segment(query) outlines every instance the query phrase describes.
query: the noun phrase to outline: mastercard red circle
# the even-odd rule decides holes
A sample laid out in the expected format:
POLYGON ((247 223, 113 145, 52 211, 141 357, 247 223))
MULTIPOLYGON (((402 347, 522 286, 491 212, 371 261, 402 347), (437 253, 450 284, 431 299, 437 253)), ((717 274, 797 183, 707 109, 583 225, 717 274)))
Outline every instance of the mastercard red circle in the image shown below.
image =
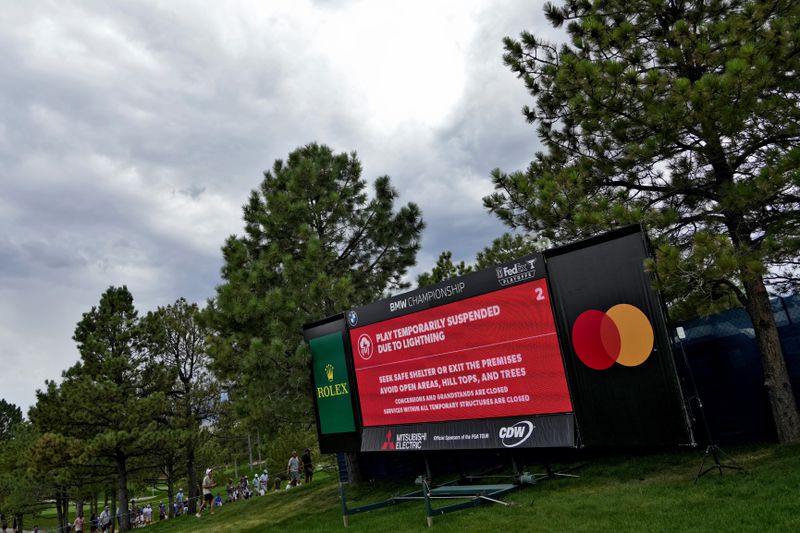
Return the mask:
POLYGON ((577 317, 572 328, 572 343, 578 358, 587 366, 596 370, 605 370, 611 367, 615 362, 628 367, 638 366, 648 359, 652 351, 654 340, 652 325, 644 313, 635 306, 628 304, 617 304, 604 313, 598 310, 587 310, 577 317))

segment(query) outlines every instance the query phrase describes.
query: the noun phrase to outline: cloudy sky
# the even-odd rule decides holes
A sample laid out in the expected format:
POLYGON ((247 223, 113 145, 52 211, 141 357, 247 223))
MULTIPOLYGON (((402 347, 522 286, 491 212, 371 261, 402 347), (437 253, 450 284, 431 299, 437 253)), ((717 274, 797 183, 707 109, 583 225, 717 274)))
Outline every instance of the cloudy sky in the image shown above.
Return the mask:
POLYGON ((323 0, 191 2, 174 0, 129 2, 77 1, 4 2, 0 14, 0 359, 0 397, 28 409, 45 379, 55 379, 79 358, 71 337, 76 323, 110 285, 128 285, 141 313, 182 297, 204 303, 219 282, 220 248, 227 236, 241 231, 241 207, 265 170, 296 147, 315 141, 339 151, 358 151, 367 181, 387 173, 400 193, 400 201, 420 204, 427 226, 416 272, 430 269, 441 250, 452 249, 456 259, 468 260, 505 229, 482 209, 481 198, 491 192, 490 169, 524 169, 537 147, 534 128, 524 122, 519 109, 529 101, 522 84, 502 63, 502 37, 528 29, 539 35, 548 31, 539 1, 351 1, 323 0))

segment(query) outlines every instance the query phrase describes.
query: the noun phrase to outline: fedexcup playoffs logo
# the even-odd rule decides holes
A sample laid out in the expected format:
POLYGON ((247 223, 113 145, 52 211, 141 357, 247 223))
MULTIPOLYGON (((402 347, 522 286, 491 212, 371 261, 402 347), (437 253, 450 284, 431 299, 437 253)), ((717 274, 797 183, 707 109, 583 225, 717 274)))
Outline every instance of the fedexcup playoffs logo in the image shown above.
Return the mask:
POLYGON ((535 258, 522 262, 518 262, 510 267, 508 266, 496 267, 496 276, 501 286, 505 286, 529 279, 534 279, 536 272, 536 258, 535 258))
POLYGON ((654 336, 652 325, 646 315, 638 308, 629 304, 617 304, 604 313, 598 310, 588 310, 580 314, 575 321, 572 328, 572 344, 579 359, 587 366, 596 370, 605 370, 611 367, 615 362, 627 367, 639 366, 648 359, 653 350, 654 336))
POLYGON ((347 312, 347 320, 348 322, 351 327, 355 327, 358 323, 358 317, 357 313, 353 310, 351 310, 347 312))
POLYGON ((516 447, 527 441, 532 436, 535 425, 530 421, 524 420, 518 422, 512 426, 500 428, 498 435, 504 447, 509 448, 516 447))
POLYGON ((362 359, 367 360, 371 358, 373 354, 373 342, 371 338, 368 334, 361 334, 358 339, 358 345, 357 343, 358 351, 359 355, 362 359))

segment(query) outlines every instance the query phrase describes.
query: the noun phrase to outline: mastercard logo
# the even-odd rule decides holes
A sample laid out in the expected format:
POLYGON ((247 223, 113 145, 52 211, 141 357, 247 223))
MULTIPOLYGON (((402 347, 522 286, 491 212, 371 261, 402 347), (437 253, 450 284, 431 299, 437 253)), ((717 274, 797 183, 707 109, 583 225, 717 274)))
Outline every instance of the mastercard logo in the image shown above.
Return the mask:
POLYGON ((654 336, 652 325, 646 315, 638 308, 629 304, 618 304, 603 312, 596 310, 587 310, 577 317, 572 328, 572 343, 578 357, 587 366, 596 370, 604 370, 610 368, 615 362, 627 367, 635 367, 645 362, 653 352, 654 336))

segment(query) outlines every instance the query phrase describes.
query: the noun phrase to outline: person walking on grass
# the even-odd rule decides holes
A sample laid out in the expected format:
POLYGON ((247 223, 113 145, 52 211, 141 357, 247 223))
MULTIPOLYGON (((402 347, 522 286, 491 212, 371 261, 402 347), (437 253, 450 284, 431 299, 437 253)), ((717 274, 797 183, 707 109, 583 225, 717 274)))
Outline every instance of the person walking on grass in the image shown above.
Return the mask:
POLYGON ((176 509, 175 516, 179 516, 179 515, 183 514, 184 502, 184 496, 183 489, 180 487, 176 496, 176 509))
POLYGON ((104 533, 108 533, 111 523, 111 515, 109 510, 109 506, 105 506, 103 511, 100 515, 99 520, 99 524, 100 530, 104 533))
POLYGON ((211 489, 216 486, 216 484, 213 479, 213 468, 208 468, 202 483, 203 501, 195 517, 201 518, 203 509, 208 505, 210 509, 210 514, 214 515, 213 496, 211 489))
POLYGON ((83 515, 79 514, 76 518, 73 525, 73 532, 76 533, 83 533, 84 531, 84 522, 83 515))
POLYGON ((259 478, 259 482, 260 490, 262 495, 266 494, 268 490, 268 478, 269 478, 267 469, 265 468, 263 472, 259 478))
POLYGON ((311 458, 311 453, 309 448, 306 448, 301 458, 303 466, 305 477, 305 483, 308 484, 312 481, 313 473, 313 464, 311 458))
POLYGON ((234 487, 233 483, 232 478, 229 478, 229 482, 226 486, 227 502, 229 503, 233 501, 234 501, 234 487))
POLYGON ((292 487, 297 486, 300 477, 299 473, 300 467, 300 461, 297 456, 297 452, 293 451, 287 465, 287 474, 291 480, 290 483, 292 487))

